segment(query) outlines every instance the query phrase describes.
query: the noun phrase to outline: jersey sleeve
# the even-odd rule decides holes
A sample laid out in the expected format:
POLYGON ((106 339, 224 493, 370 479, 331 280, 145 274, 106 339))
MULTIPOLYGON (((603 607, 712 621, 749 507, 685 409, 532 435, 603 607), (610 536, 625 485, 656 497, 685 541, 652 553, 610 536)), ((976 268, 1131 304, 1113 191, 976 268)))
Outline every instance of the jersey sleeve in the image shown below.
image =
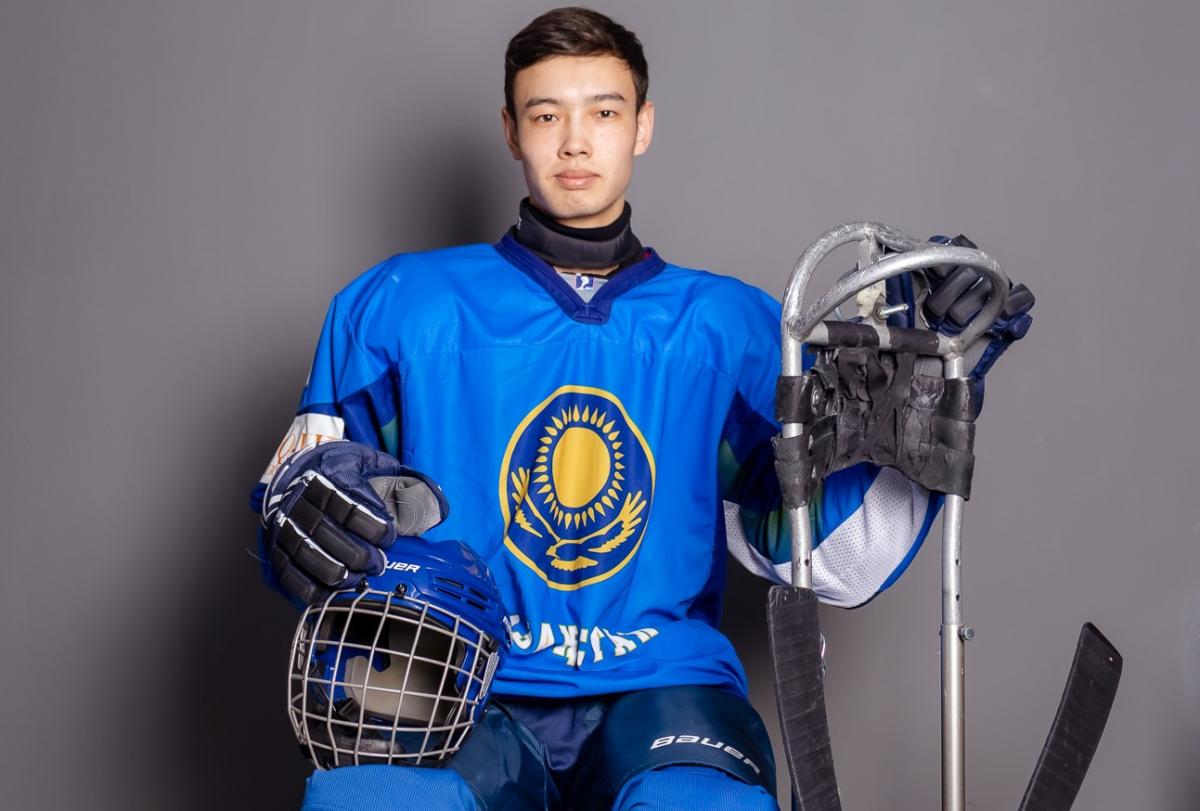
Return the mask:
MULTIPOLYGON (((826 476, 809 507, 813 530, 813 587, 823 602, 842 607, 859 607, 895 582, 908 567, 928 533, 942 498, 914 483, 898 471, 864 462, 826 476)), ((732 555, 751 571, 779 583, 790 583, 790 531, 775 470, 771 438, 780 432, 774 417, 774 389, 781 362, 777 342, 780 306, 763 293, 761 324, 748 338, 733 403, 726 419, 718 451, 719 484, 725 504, 727 545, 732 555)))
POLYGON ((395 366, 383 350, 370 347, 361 339, 363 322, 369 313, 369 301, 353 294, 359 291, 353 286, 334 297, 328 310, 296 415, 266 467, 252 495, 252 506, 259 509, 263 491, 281 462, 290 455, 326 441, 345 439, 366 443, 394 455, 399 451, 400 380, 395 366))

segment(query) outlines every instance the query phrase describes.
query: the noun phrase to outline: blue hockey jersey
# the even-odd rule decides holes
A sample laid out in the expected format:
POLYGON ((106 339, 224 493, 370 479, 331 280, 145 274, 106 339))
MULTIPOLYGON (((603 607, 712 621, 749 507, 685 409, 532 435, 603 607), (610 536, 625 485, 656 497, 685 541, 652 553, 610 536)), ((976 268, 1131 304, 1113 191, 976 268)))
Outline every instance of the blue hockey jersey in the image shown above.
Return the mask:
MULTIPOLYGON (((671 265, 650 248, 639 262, 612 275, 586 302, 548 265, 507 235, 499 242, 396 255, 366 272, 333 298, 296 419, 262 480, 268 481, 280 458, 325 439, 346 438, 378 446, 440 482, 452 508, 446 521, 427 535, 466 541, 487 560, 500 586, 513 634, 513 656, 495 681, 498 694, 569 697, 679 684, 718 685, 746 694, 745 675, 729 642, 718 630, 727 550, 755 572, 786 581, 790 543, 771 458, 775 380, 779 372, 779 303, 737 279, 671 265)), ((895 471, 863 464, 827 477, 815 507, 814 587, 826 602, 850 607, 868 600, 902 573, 927 532, 938 502, 895 471)))

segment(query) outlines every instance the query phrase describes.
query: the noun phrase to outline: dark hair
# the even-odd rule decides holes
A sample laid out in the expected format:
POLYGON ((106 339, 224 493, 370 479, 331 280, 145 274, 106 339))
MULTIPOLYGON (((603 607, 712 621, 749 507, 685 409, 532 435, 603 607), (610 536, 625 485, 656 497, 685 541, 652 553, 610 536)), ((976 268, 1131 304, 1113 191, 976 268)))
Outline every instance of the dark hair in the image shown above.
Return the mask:
POLYGON ((513 91, 515 77, 518 72, 546 59, 558 56, 590 56, 611 55, 625 61, 633 76, 636 99, 636 110, 640 111, 646 98, 648 86, 648 69, 642 46, 636 35, 605 15, 591 9, 580 7, 564 7, 551 10, 537 17, 510 40, 506 50, 504 89, 506 106, 511 117, 516 115, 513 91))

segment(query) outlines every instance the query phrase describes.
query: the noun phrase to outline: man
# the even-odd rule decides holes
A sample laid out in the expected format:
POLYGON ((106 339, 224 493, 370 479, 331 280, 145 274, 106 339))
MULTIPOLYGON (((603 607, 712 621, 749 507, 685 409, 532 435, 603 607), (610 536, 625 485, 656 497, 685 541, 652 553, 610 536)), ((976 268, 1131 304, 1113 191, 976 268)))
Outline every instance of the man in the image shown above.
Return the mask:
MULTIPOLYGON (((779 303, 738 280, 671 265, 634 235, 625 195, 635 159, 651 146, 655 114, 641 46, 634 34, 594 11, 566 7, 543 14, 511 39, 506 56, 504 135, 529 187, 516 224, 499 242, 398 255, 369 270, 333 299, 296 421, 263 479, 275 493, 297 472, 278 473, 279 463, 329 439, 347 439, 386 453, 441 485, 454 512, 439 509, 426 537, 464 539, 489 563, 500 587, 512 632, 512 657, 495 681, 496 700, 448 769, 372 766, 319 772, 310 779, 306 809, 411 808, 417 796, 429 808, 775 808, 773 756, 761 720, 748 703, 745 675, 729 643, 717 630, 727 549, 753 570, 785 580, 790 547, 771 456, 775 378, 779 372, 779 303)), ((894 471, 863 464, 827 477, 814 508, 816 591, 832 605, 858 606, 897 579, 917 551, 936 513, 939 499, 894 471)), ((264 541, 269 579, 299 603, 310 603, 382 565, 376 547, 392 541, 364 529, 282 536, 287 520, 269 501, 264 541)), ((355 472, 363 481, 401 470, 370 449, 355 472)), ((337 501, 378 505, 366 484, 343 487, 337 501)))

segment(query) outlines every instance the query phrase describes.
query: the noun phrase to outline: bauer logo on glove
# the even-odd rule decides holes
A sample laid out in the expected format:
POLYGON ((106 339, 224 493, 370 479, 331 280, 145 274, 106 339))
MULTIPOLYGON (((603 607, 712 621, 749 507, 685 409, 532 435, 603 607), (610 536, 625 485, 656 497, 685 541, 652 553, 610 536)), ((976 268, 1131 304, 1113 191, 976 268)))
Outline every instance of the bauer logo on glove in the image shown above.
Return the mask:
POLYGON ((444 521, 449 506, 439 487, 431 479, 405 466, 391 456, 361 443, 335 440, 304 450, 285 460, 272 477, 263 501, 263 518, 272 575, 288 595, 308 606, 365 576, 383 573, 386 562, 385 553, 399 535, 416 536, 444 521))

